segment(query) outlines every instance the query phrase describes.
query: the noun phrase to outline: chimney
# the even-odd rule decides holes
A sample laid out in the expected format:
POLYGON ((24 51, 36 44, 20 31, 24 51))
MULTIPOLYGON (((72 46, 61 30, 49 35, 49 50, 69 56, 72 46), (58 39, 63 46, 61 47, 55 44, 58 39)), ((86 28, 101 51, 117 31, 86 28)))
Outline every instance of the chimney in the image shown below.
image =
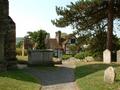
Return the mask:
POLYGON ((56 32, 56 38, 59 45, 61 45, 61 31, 57 31, 59 32, 56 32))

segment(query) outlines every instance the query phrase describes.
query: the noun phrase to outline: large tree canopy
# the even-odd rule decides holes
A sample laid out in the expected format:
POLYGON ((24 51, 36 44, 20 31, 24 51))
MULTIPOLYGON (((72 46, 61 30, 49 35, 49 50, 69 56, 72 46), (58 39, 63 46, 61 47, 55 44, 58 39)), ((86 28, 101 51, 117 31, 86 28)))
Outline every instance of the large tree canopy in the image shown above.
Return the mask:
POLYGON ((58 27, 65 27, 70 25, 74 27, 76 30, 75 34, 76 33, 80 35, 85 35, 90 33, 91 34, 96 33, 97 28, 98 24, 101 24, 104 29, 107 29, 108 27, 107 42, 108 40, 107 44, 107 48, 111 50, 112 41, 113 25, 113 20, 118 19, 120 18, 120 0, 80 0, 74 3, 71 2, 71 4, 66 6, 66 7, 62 8, 64 7, 56 7, 57 16, 58 14, 60 17, 58 19, 52 20, 52 23, 58 27))

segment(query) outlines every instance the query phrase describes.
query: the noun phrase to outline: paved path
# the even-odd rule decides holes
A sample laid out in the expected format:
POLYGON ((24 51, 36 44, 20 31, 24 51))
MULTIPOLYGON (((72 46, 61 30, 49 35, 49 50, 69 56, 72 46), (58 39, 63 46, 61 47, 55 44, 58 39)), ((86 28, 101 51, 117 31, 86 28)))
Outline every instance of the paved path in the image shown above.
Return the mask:
POLYGON ((78 90, 77 86, 76 85, 74 79, 75 81, 74 77, 74 73, 73 70, 75 66, 73 65, 75 64, 71 64, 64 62, 66 63, 61 64, 63 65, 59 65, 55 66, 58 68, 54 70, 48 70, 50 69, 46 70, 39 70, 32 68, 28 67, 27 69, 26 67, 27 72, 28 72, 34 76, 34 77, 38 78, 39 82, 42 83, 42 89, 40 90, 78 90))

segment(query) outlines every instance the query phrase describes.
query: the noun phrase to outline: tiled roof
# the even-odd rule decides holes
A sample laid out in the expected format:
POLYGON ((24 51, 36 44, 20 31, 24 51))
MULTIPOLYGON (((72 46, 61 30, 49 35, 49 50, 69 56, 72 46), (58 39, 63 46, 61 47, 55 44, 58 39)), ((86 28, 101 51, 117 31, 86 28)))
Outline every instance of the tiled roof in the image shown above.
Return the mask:
POLYGON ((57 39, 52 38, 54 39, 49 39, 49 48, 52 49, 59 49, 57 48, 61 49, 62 47, 58 44, 57 39))

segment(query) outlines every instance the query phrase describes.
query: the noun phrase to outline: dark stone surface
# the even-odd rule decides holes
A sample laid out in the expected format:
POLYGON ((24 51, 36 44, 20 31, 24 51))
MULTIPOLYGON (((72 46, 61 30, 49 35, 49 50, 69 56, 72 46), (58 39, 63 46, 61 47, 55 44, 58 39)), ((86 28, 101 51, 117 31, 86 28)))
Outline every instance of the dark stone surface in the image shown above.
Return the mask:
MULTIPOLYGON (((15 24, 11 17, 9 15, 9 1, 7 0, 0 0, 0 34, 4 33, 4 34, 2 38, 4 38, 4 46, 3 44, 4 48, 4 53, 3 57, 5 62, 6 62, 6 67, 8 68, 17 66, 16 65, 16 29, 15 31, 16 27, 15 24)), ((3 65, 0 65, 0 69, 2 66, 3 65)))

